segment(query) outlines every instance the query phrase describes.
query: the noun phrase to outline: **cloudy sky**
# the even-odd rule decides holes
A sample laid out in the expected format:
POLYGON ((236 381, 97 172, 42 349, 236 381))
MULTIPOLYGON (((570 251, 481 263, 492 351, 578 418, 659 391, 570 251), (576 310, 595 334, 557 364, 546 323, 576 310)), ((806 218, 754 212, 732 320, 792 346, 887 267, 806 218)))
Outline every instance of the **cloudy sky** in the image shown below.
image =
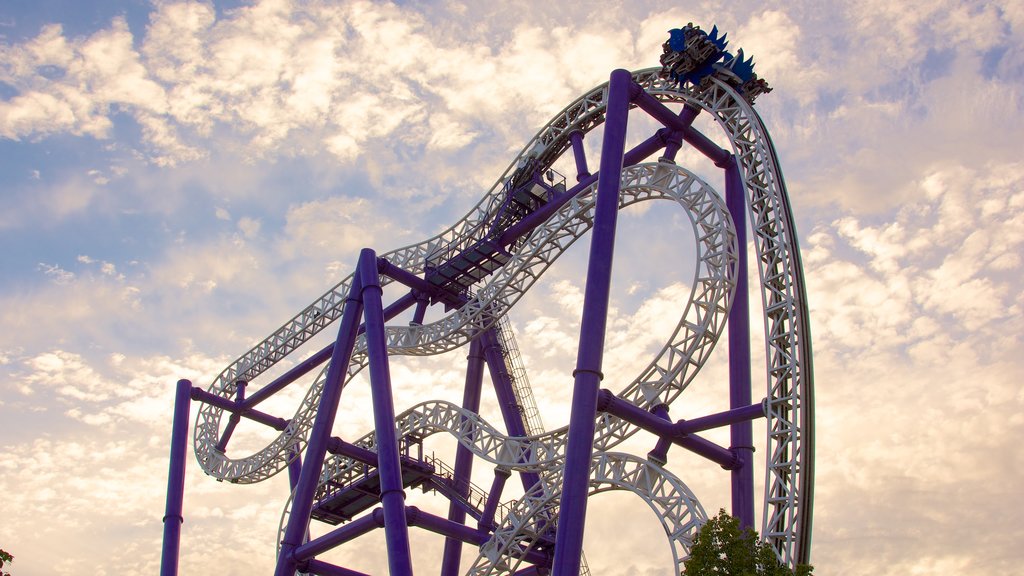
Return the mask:
MULTIPOLYGON (((225 366, 347 274, 362 246, 385 251, 427 238, 460 218, 492 184, 539 126, 614 69, 655 67, 667 30, 691 22, 726 30, 775 89, 756 103, 779 151, 802 243, 812 316, 818 427, 813 561, 819 574, 1009 574, 1022 564, 1024 455, 1024 320, 1024 170, 1019 141, 1024 129, 1024 5, 1013 1, 692 2, 485 3, 452 1, 372 2, 335 1, 8 0, 0 6, 0 547, 14 554, 13 574, 154 574, 158 567, 174 382, 183 377, 205 386, 225 366)), ((203 475, 192 460, 186 488, 182 574, 268 573, 288 483, 281 475, 254 487, 220 484, 203 475)), ((679 252, 671 218, 643 209, 623 213, 613 303, 609 379, 633 377, 636 358, 664 337, 664 312, 677 309, 684 277, 657 263, 679 252)), ((513 322, 548 427, 566 423, 586 249, 577 247, 515 308, 513 322)), ((602 494, 588 519, 587 553, 596 574, 665 574, 667 550, 642 534, 658 527, 639 501, 602 494)), ((398 410, 432 397, 458 401, 462 354, 398 364, 394 369, 398 410)), ((722 475, 672 453, 674 470, 713 511, 726 504, 722 475)), ((346 391, 338 433, 352 438, 369 430, 366 388, 346 391)), ((379 536, 340 552, 339 563, 381 574, 379 536)), ((416 542, 419 573, 431 573, 441 542, 430 535, 416 542)), ((691 152, 680 160, 714 184, 721 175, 691 152)), ((288 391, 279 413, 288 417, 302 391, 288 391)), ((724 376, 721 361, 707 368, 706 389, 724 376)), ((716 406, 697 391, 692 415, 716 406)), ((238 442, 258 445, 262 431, 252 428, 238 442)))

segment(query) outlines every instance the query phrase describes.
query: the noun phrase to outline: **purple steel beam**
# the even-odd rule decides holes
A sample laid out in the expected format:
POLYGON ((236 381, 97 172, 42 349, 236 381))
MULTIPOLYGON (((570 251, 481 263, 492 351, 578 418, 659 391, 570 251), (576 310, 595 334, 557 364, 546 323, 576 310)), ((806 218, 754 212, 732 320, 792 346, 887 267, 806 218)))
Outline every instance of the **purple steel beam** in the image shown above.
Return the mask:
MULTIPOLYGON (((262 388, 246 399, 244 404, 245 408, 251 408, 273 395, 321 364, 332 356, 335 344, 331 343, 262 388)), ((416 303, 416 296, 410 292, 397 300, 385 309, 385 318, 387 322, 397 316, 416 303)), ((362 332, 364 327, 359 327, 357 334, 362 332)))
POLYGON ((380 481, 380 500, 383 508, 390 575, 395 576, 406 576, 412 574, 411 550, 405 513, 404 489, 389 367, 382 301, 383 290, 380 285, 375 251, 364 248, 360 255, 358 273, 362 286, 366 332, 366 341, 380 481))
MULTIPOLYGON (((676 425, 667 419, 667 409, 660 416, 646 411, 626 401, 616 397, 607 390, 602 390, 599 396, 598 409, 616 416, 667 439, 678 445, 717 463, 725 469, 732 469, 737 463, 736 455, 731 451, 694 434, 681 435, 677 433, 676 425)), ((659 405, 656 409, 664 409, 664 405, 659 405)), ((656 457, 660 457, 656 447, 655 451, 656 457)))
MULTIPOLYGON (((739 250, 737 265, 736 290, 728 321, 730 392, 730 408, 737 409, 751 404, 751 361, 747 267, 746 194, 736 158, 732 155, 730 164, 725 170, 725 183, 727 207, 734 222, 739 250)), ((741 421, 731 424, 731 450, 737 454, 739 465, 731 471, 732 494, 732 515, 739 519, 742 528, 754 528, 753 428, 750 421, 741 421)))
POLYGON ((423 528, 431 532, 445 536, 449 539, 453 539, 479 546, 490 538, 490 532, 470 528, 464 525, 429 513, 409 505, 406 509, 406 515, 409 525, 423 528))
MULTIPOLYGON (((221 452, 224 452, 229 441, 241 418, 238 412, 231 413, 231 415, 223 433, 215 449, 221 452)), ((247 382, 243 380, 239 380, 235 382, 236 388, 236 395, 235 402, 240 405, 244 402, 245 396, 245 390, 247 382)))
POLYGON ((191 382, 183 379, 177 382, 170 446, 168 481, 165 514, 163 518, 164 528, 160 576, 177 576, 178 568, 181 528, 183 521, 183 504, 189 417, 191 401, 191 382))
POLYGON ((749 422, 755 419, 765 417, 766 409, 764 402, 740 407, 718 413, 692 419, 678 421, 674 427, 676 435, 686 435, 723 426, 745 422, 749 422))
POLYGON ((428 295, 437 301, 457 307, 465 303, 466 299, 434 285, 427 281, 395 265, 383 258, 377 258, 377 268, 378 272, 395 280, 418 292, 428 295))
POLYGON ((252 420, 268 426, 276 430, 281 431, 287 427, 288 421, 282 418, 273 416, 257 410, 244 407, 244 403, 238 403, 234 401, 208 392, 199 388, 192 388, 191 393, 191 398, 214 406, 220 408, 233 414, 238 414, 252 420))
POLYGON ((385 526, 384 513, 382 508, 378 507, 369 513, 311 541, 305 543, 295 549, 293 554, 297 561, 302 562, 374 530, 385 526))
POLYGON ((318 560, 312 559, 307 562, 305 567, 304 572, 314 574, 320 576, 369 576, 368 574, 340 567, 318 560))
MULTIPOLYGON (((574 186, 531 213, 509 228, 499 237, 498 242, 501 246, 506 246, 528 233, 544 222, 563 205, 599 179, 599 175, 589 175, 574 186)), ((622 161, 622 166, 631 166, 644 160, 665 146, 664 134, 659 131, 626 153, 622 161)))
MULTIPOLYGON (((467 367, 462 407, 470 412, 477 413, 480 405, 484 367, 484 356, 482 352, 482 338, 478 337, 471 341, 467 359, 467 367)), ((454 469, 454 487, 459 496, 466 500, 470 491, 469 485, 473 462, 473 453, 460 443, 456 450, 454 469)), ((447 537, 445 543, 440 576, 456 576, 460 569, 462 546, 462 540, 454 537, 447 537)), ((449 505, 448 520, 463 525, 466 518, 466 511, 454 501, 449 505)))
POLYGON ((585 152, 583 145, 583 133, 579 130, 574 130, 569 135, 570 142, 572 146, 577 173, 577 182, 580 182, 591 175, 588 168, 585 152))
MULTIPOLYGON (((483 350, 508 436, 521 437, 528 435, 526 429, 521 408, 515 396, 512 379, 505 362, 502 348, 495 328, 490 328, 479 337, 484 340, 483 345, 483 350)), ((520 472, 524 490, 528 491, 540 481, 539 475, 535 472, 520 472)))
POLYGON ((301 455, 295 453, 294 447, 293 450, 294 457, 289 463, 288 467, 289 483, 291 489, 294 490, 298 483, 301 472, 302 464, 301 455))
MULTIPOLYGON (((649 412, 617 396, 609 390, 603 389, 599 392, 597 409, 623 419, 657 435, 671 439, 714 428, 751 420, 765 416, 764 402, 743 406, 726 411, 687 420, 680 420, 674 423, 667 420, 667 413, 663 416, 649 412)), ((664 405, 659 405, 655 410, 664 405)))
POLYGON ((559 519, 553 567, 553 576, 575 576, 579 575, 595 427, 597 395, 603 375, 601 371, 609 300, 619 194, 632 82, 630 72, 618 68, 610 76, 593 230, 584 298, 581 332, 569 425, 559 519))
MULTIPOLYGON (((711 159, 719 167, 726 167, 730 160, 731 154, 716 144, 702 133, 695 129, 681 117, 651 95, 642 90, 638 84, 634 84, 632 90, 635 95, 634 102, 643 110, 667 127, 681 132, 683 139, 711 159)), ((688 108, 684 108, 685 114, 688 108)))
POLYGON ((370 450, 343 440, 337 437, 332 437, 328 443, 328 451, 334 454, 341 455, 366 464, 376 466, 378 461, 378 454, 370 450))
POLYGON ((490 491, 479 521, 477 526, 482 530, 491 530, 495 527, 494 517, 507 480, 511 476, 511 472, 507 469, 502 467, 497 467, 494 471, 495 474, 490 491))
MULTIPOLYGON (((668 452, 674 438, 670 436, 660 436, 654 449, 647 454, 649 459, 662 466, 666 465, 668 460, 668 452)), ((669 409, 667 404, 661 403, 651 407, 651 413, 661 419, 666 421, 670 420, 669 415, 669 409)), ((606 411, 601 405, 607 405, 607 396, 617 400, 609 391, 602 389, 599 398, 599 410, 606 411)))
POLYGON ((363 308, 361 282, 357 274, 346 299, 340 326, 312 428, 304 462, 294 492, 292 505, 274 576, 293 576, 297 568, 294 550, 301 545, 307 531, 316 488, 323 465, 344 382, 359 327, 359 320, 363 308))
MULTIPOLYGON (((419 527, 432 532, 452 538, 456 538, 464 542, 479 546, 488 541, 492 535, 487 531, 475 530, 464 525, 453 522, 414 507, 410 506, 405 509, 409 525, 419 527)), ((549 557, 541 552, 533 550, 527 552, 523 558, 529 563, 547 563, 549 557)))

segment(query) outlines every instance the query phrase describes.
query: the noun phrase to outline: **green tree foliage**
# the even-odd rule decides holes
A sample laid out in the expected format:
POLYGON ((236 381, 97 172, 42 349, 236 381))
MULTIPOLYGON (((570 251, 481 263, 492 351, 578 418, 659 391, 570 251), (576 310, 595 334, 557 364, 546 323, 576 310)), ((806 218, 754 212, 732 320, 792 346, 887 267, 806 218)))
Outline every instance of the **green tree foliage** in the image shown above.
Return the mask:
POLYGON ((4 566, 12 563, 14 556, 2 549, 0 549, 0 576, 12 576, 11 573, 4 570, 4 566))
MULTIPOLYGON (((780 563, 770 545, 760 540, 756 532, 751 529, 740 529, 739 520, 727 514, 723 508, 700 529, 690 550, 690 555, 684 564, 684 576, 794 576, 794 573, 780 563)), ((795 576, 812 576, 813 566, 802 565, 797 568, 795 576)))

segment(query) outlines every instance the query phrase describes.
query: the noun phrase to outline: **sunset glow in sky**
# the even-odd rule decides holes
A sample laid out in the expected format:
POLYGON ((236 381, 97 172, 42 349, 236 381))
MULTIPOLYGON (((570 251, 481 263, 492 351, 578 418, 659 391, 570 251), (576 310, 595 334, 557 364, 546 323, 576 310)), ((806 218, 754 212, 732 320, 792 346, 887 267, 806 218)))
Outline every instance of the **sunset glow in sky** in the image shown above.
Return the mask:
MULTIPOLYGON (((1014 574, 1024 562, 1024 447, 1024 158, 1024 4, 1018 1, 679 2, 535 2, 260 0, 10 0, 0 3, 0 509, 0 547, 14 554, 14 575, 153 574, 158 572, 174 384, 183 377, 205 387, 227 365, 351 272, 361 247, 383 252, 428 238, 461 218, 491 186, 537 129, 578 95, 607 80, 611 70, 655 67, 669 29, 692 23, 723 29, 775 89, 755 103, 779 153, 801 241, 811 312, 816 393, 817 467, 812 561, 820 575, 1014 574)), ((672 261, 681 251, 672 216, 642 207, 622 214, 606 365, 609 381, 632 378, 675 324, 666 324, 688 291, 672 261)), ((278 524, 288 493, 285 474, 249 487, 217 483, 189 457, 180 574, 266 574, 273 569, 278 524)), ((546 425, 552 429, 567 422, 586 262, 586 247, 576 246, 517 306, 511 317, 546 425)), ((595 575, 664 574, 670 558, 651 511, 627 497, 600 495, 588 520, 585 548, 595 575)), ((392 368, 398 411, 432 397, 460 402, 465 353, 397 362, 392 368)), ((727 474, 695 466, 674 450, 670 466, 713 511, 727 505, 727 474)), ((372 429, 367 386, 345 391, 336 432, 351 439, 372 429)), ((338 551, 337 563, 375 574, 386 573, 381 533, 338 551)), ((435 573, 442 539, 430 534, 415 545, 418 574, 435 573)), ((722 174, 692 150, 677 159, 718 187, 722 174)), ((293 390, 265 408, 288 418, 305 390, 293 390)), ((698 393, 678 417, 717 410, 714 395, 698 393)), ((255 427, 238 432, 239 449, 262 447, 266 433, 255 427)), ((723 381, 726 367, 711 363, 703 379, 723 381)), ((646 436, 635 450, 643 455, 654 443, 646 436)), ((709 122, 699 127, 725 145, 709 122)))

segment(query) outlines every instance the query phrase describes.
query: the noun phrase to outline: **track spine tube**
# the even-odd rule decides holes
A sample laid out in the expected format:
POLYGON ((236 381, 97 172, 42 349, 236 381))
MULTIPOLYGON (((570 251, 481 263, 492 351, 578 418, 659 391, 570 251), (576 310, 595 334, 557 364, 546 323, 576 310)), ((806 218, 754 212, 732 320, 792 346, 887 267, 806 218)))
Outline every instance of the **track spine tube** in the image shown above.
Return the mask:
POLYGON ((378 459, 378 469, 380 476, 380 500, 383 507, 390 576, 409 576, 413 575, 410 545, 405 510, 405 498, 387 349, 382 300, 383 291, 379 281, 376 253, 371 249, 363 249, 360 254, 357 272, 362 285, 361 293, 364 307, 365 330, 378 459))
POLYGON ((576 368, 565 460, 565 464, 553 569, 553 576, 579 576, 595 427, 597 396, 603 375, 601 371, 608 309, 619 195, 625 148, 625 141, 631 92, 635 84, 629 71, 618 69, 610 75, 593 230, 584 300, 580 341, 576 368))
MULTIPOLYGON (((484 366, 484 356, 482 352, 482 337, 476 337, 470 344, 467 360, 467 367, 462 408, 478 414, 481 397, 484 366)), ((469 496, 470 480, 473 464, 473 453, 459 442, 456 452, 454 468, 454 489, 464 500, 469 496)), ((460 566, 463 540, 450 536, 446 538, 442 559, 441 576, 457 576, 460 566)), ((448 520, 464 526, 467 512, 454 501, 449 504, 448 520)))
POLYGON ((163 519, 164 526, 160 576, 176 576, 178 572, 181 527, 183 523, 183 504, 189 417, 191 402, 191 384, 189 380, 181 379, 177 383, 171 433, 167 496, 165 512, 163 519))
POLYGON ((297 567, 293 552, 301 544, 307 531, 316 489, 324 462, 331 431, 336 415, 345 376, 354 346, 359 326, 359 320, 362 313, 361 287, 358 276, 354 280, 345 304, 337 338, 332 350, 332 354, 315 419, 311 431, 305 457, 293 495, 292 506, 276 565, 275 576, 294 576, 297 567))

